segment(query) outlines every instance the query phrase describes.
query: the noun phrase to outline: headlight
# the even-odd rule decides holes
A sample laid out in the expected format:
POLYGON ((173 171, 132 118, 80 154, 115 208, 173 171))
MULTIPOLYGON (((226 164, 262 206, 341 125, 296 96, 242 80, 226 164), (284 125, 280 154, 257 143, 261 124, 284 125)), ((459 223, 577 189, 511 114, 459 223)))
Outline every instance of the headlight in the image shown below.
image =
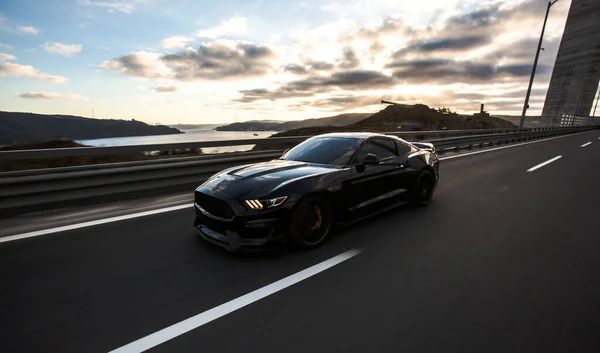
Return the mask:
POLYGON ((276 207, 282 204, 287 198, 287 196, 282 196, 284 197, 279 197, 271 199, 261 200, 245 200, 244 202, 245 206, 249 208, 249 209, 256 210, 264 209, 276 207))

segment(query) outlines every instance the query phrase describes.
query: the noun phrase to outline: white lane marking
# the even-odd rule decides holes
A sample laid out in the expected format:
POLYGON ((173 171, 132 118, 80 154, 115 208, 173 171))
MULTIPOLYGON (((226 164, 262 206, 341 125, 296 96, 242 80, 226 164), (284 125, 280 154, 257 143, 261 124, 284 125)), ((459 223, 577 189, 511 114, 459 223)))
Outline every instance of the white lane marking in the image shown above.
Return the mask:
POLYGON ((114 350, 108 353, 135 353, 145 351, 206 324, 242 308, 300 282, 358 255, 362 251, 359 249, 354 249, 345 252, 306 269, 296 273, 263 287, 220 305, 165 328, 114 350))
POLYGON ((75 224, 35 231, 10 236, 0 237, 0 243, 9 242, 22 239, 40 236, 60 232, 82 228, 130 219, 168 212, 188 208, 192 208, 194 204, 185 204, 165 208, 152 210, 130 214, 91 221, 75 224))
POLYGON ((582 145, 581 146, 581 147, 585 147, 591 144, 592 144, 592 142, 588 142, 582 145))
POLYGON ((553 162, 563 157, 560 155, 553 158, 535 166, 527 170, 527 172, 531 172, 536 170, 553 162))
POLYGON ((449 156, 440 158, 440 160, 446 160, 463 157, 476 154, 485 153, 498 150, 516 147, 531 144, 543 142, 577 135, 589 132, 590 131, 585 131, 579 133, 564 135, 548 138, 537 140, 521 143, 498 147, 477 151, 465 153, 462 154, 449 156))

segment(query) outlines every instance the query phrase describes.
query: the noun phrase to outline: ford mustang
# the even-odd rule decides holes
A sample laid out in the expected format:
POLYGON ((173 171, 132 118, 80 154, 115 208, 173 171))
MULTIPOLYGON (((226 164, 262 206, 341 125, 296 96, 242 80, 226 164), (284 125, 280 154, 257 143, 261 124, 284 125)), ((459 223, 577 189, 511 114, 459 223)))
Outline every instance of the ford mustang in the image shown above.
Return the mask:
POLYGON ((211 177, 196 189, 194 206, 196 213, 194 225, 199 235, 204 239, 232 251, 270 250, 287 243, 300 248, 313 248, 323 243, 330 236, 333 223, 351 223, 407 203, 423 207, 430 203, 439 180, 439 160, 431 143, 409 143, 397 137, 372 133, 335 133, 316 136, 308 139, 286 152, 277 160, 234 167, 222 171, 211 177))

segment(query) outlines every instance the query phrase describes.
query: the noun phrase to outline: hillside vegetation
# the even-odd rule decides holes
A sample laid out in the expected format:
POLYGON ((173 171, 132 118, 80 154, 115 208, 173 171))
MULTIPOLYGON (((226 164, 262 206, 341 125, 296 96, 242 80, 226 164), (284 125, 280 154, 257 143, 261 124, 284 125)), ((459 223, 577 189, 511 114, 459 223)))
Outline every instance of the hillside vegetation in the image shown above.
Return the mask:
POLYGON ((134 120, 95 119, 66 115, 50 115, 14 112, 0 112, 0 145, 25 144, 36 143, 62 139, 75 140, 135 136, 174 134, 182 133, 177 129, 160 125, 150 125, 134 120))

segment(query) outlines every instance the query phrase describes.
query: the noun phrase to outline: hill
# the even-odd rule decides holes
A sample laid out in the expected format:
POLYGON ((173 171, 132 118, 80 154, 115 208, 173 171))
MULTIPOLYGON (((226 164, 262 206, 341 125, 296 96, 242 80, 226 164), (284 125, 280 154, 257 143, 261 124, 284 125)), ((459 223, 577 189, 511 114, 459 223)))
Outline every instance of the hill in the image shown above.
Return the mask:
POLYGON ((516 125, 502 119, 490 117, 477 117, 465 115, 453 114, 443 114, 422 104, 415 105, 389 105, 384 109, 362 120, 350 125, 334 127, 330 126, 312 127, 291 130, 273 135, 270 137, 302 136, 313 135, 332 132, 348 131, 380 131, 378 132, 393 131, 459 129, 478 129, 511 128, 516 125))
POLYGON ((299 121, 291 121, 283 123, 279 126, 277 131, 286 131, 294 129, 309 127, 330 126, 342 126, 351 125, 368 117, 373 113, 349 113, 329 117, 321 118, 308 119, 299 121))
POLYGON ((218 124, 175 124, 173 125, 169 125, 170 127, 175 128, 179 130, 212 130, 222 125, 218 124))
MULTIPOLYGON (((524 127, 527 128, 532 128, 543 127, 542 121, 541 120, 541 116, 526 116, 525 120, 524 121, 524 127)), ((520 116, 508 115, 493 115, 494 117, 502 119, 510 122, 516 125, 519 125, 521 117, 520 116)))
POLYGON ((286 122, 278 121, 251 121, 231 124, 219 127, 214 130, 220 131, 285 131, 302 128, 324 126, 344 126, 352 124, 364 119, 371 115, 371 113, 348 113, 329 117, 308 119, 296 121, 290 121, 286 122))
POLYGON ((253 121, 240 122, 234 123, 227 125, 217 127, 213 130, 220 131, 282 131, 277 129, 277 126, 281 125, 283 121, 259 120, 251 120, 253 121))
POLYGON ((63 115, 47 115, 41 114, 0 111, 0 145, 23 144, 36 143, 62 139, 75 140, 120 137, 174 134, 183 133, 177 129, 161 125, 151 125, 135 120, 94 119, 77 116, 63 115))

